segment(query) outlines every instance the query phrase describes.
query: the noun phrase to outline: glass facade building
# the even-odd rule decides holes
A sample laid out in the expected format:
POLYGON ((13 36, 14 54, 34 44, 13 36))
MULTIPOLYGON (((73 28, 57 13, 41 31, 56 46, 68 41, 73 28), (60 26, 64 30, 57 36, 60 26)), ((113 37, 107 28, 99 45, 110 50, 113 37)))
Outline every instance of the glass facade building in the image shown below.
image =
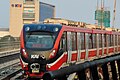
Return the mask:
POLYGON ((39 17, 40 21, 44 21, 44 19, 51 18, 53 18, 55 14, 54 15, 55 10, 54 12, 55 8, 55 6, 41 2, 40 3, 40 19, 39 17))

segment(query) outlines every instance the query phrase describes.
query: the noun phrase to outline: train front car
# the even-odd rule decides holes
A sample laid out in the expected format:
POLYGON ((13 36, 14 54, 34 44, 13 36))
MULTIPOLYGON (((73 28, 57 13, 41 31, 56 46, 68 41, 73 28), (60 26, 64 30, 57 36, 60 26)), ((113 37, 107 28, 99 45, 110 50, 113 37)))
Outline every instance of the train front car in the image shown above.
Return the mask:
POLYGON ((59 43, 55 41, 57 41, 58 34, 59 34, 62 27, 61 25, 44 24, 27 24, 29 25, 24 25, 21 35, 21 48, 20 52, 21 52, 20 60, 22 68, 25 72, 25 74, 29 76, 30 77, 35 77, 42 78, 43 74, 47 71, 47 65, 45 65, 51 61, 54 61, 54 59, 53 59, 56 55, 58 47, 56 47, 55 43, 59 43))

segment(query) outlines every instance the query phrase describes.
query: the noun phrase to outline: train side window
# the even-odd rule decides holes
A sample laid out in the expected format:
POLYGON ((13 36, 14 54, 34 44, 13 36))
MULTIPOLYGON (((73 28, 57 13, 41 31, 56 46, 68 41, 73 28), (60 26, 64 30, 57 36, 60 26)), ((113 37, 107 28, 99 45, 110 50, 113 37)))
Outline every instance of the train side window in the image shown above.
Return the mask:
POLYGON ((108 46, 113 46, 114 42, 113 44, 113 35, 108 35, 108 46))
POLYGON ((97 35, 99 36, 99 48, 102 48, 102 34, 97 35))
POLYGON ((115 46, 117 46, 117 35, 115 35, 115 46))
POLYGON ((89 41, 88 39, 89 45, 89 47, 87 48, 92 49, 93 47, 93 35, 92 34, 88 34, 89 38, 88 36, 89 41))
POLYGON ((118 37, 118 43, 120 46, 120 34, 118 37))
POLYGON ((96 34, 89 34, 89 49, 92 49, 97 47, 96 44, 96 39, 97 41, 96 36, 96 34))
POLYGON ((71 38, 72 40, 71 36, 71 32, 67 32, 67 51, 72 51, 72 41, 71 38))
POLYGON ((111 46, 111 35, 108 35, 108 46, 111 46))
POLYGON ((110 35, 111 44, 109 45, 113 46, 114 44, 113 39, 113 35, 110 35))
POLYGON ((77 50, 77 34, 74 32, 71 33, 72 46, 72 51, 77 50))
POLYGON ((93 48, 97 48, 97 35, 95 34, 93 34, 93 48))
POLYGON ((81 38, 81 50, 85 49, 85 33, 82 33, 80 34, 81 38))
POLYGON ((107 47, 107 34, 104 34, 104 47, 107 47))
POLYGON ((67 32, 64 32, 62 36, 60 42, 60 43, 59 47, 60 45, 60 49, 65 49, 63 50, 67 51, 67 32))

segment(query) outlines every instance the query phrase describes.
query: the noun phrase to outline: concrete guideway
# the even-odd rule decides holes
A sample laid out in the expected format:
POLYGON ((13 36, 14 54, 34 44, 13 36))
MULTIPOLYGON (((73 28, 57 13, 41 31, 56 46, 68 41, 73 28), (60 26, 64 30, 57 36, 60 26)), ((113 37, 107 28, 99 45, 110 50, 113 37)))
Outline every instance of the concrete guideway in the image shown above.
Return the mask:
MULTIPOLYGON (((16 78, 22 75, 23 75, 22 69, 21 68, 19 64, 15 66, 9 66, 12 67, 11 69, 6 72, 4 72, 3 76, 1 73, 0 78, 0 80, 16 80, 16 78)), ((6 69, 7 69, 7 68, 6 67, 6 69)))
POLYGON ((1 79, 5 80, 3 78, 4 78, 10 74, 16 72, 14 71, 19 71, 17 70, 21 69, 19 57, 19 53, 20 53, 19 49, 15 49, 15 50, 6 51, 2 52, 0 52, 0 80, 3 80, 1 79))
POLYGON ((0 52, 0 57, 8 56, 11 55, 16 54, 20 52, 20 49, 14 49, 16 50, 4 51, 0 52))
POLYGON ((10 55, 8 56, 0 57, 0 65, 13 60, 19 59, 19 53, 15 53, 17 54, 10 55))
POLYGON ((14 59, 16 60, 12 60, 8 62, 1 64, 0 65, 0 69, 13 65, 20 62, 19 59, 14 59))

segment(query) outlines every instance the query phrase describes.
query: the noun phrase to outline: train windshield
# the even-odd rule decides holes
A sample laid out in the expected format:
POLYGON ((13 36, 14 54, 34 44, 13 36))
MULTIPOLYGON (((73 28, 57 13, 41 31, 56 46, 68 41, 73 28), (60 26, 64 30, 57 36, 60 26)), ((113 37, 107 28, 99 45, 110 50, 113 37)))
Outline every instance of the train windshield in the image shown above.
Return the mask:
POLYGON ((55 40, 56 37, 54 33, 44 32, 27 32, 26 35, 26 41, 25 42, 26 48, 30 49, 41 50, 47 50, 53 48, 53 47, 55 40))

